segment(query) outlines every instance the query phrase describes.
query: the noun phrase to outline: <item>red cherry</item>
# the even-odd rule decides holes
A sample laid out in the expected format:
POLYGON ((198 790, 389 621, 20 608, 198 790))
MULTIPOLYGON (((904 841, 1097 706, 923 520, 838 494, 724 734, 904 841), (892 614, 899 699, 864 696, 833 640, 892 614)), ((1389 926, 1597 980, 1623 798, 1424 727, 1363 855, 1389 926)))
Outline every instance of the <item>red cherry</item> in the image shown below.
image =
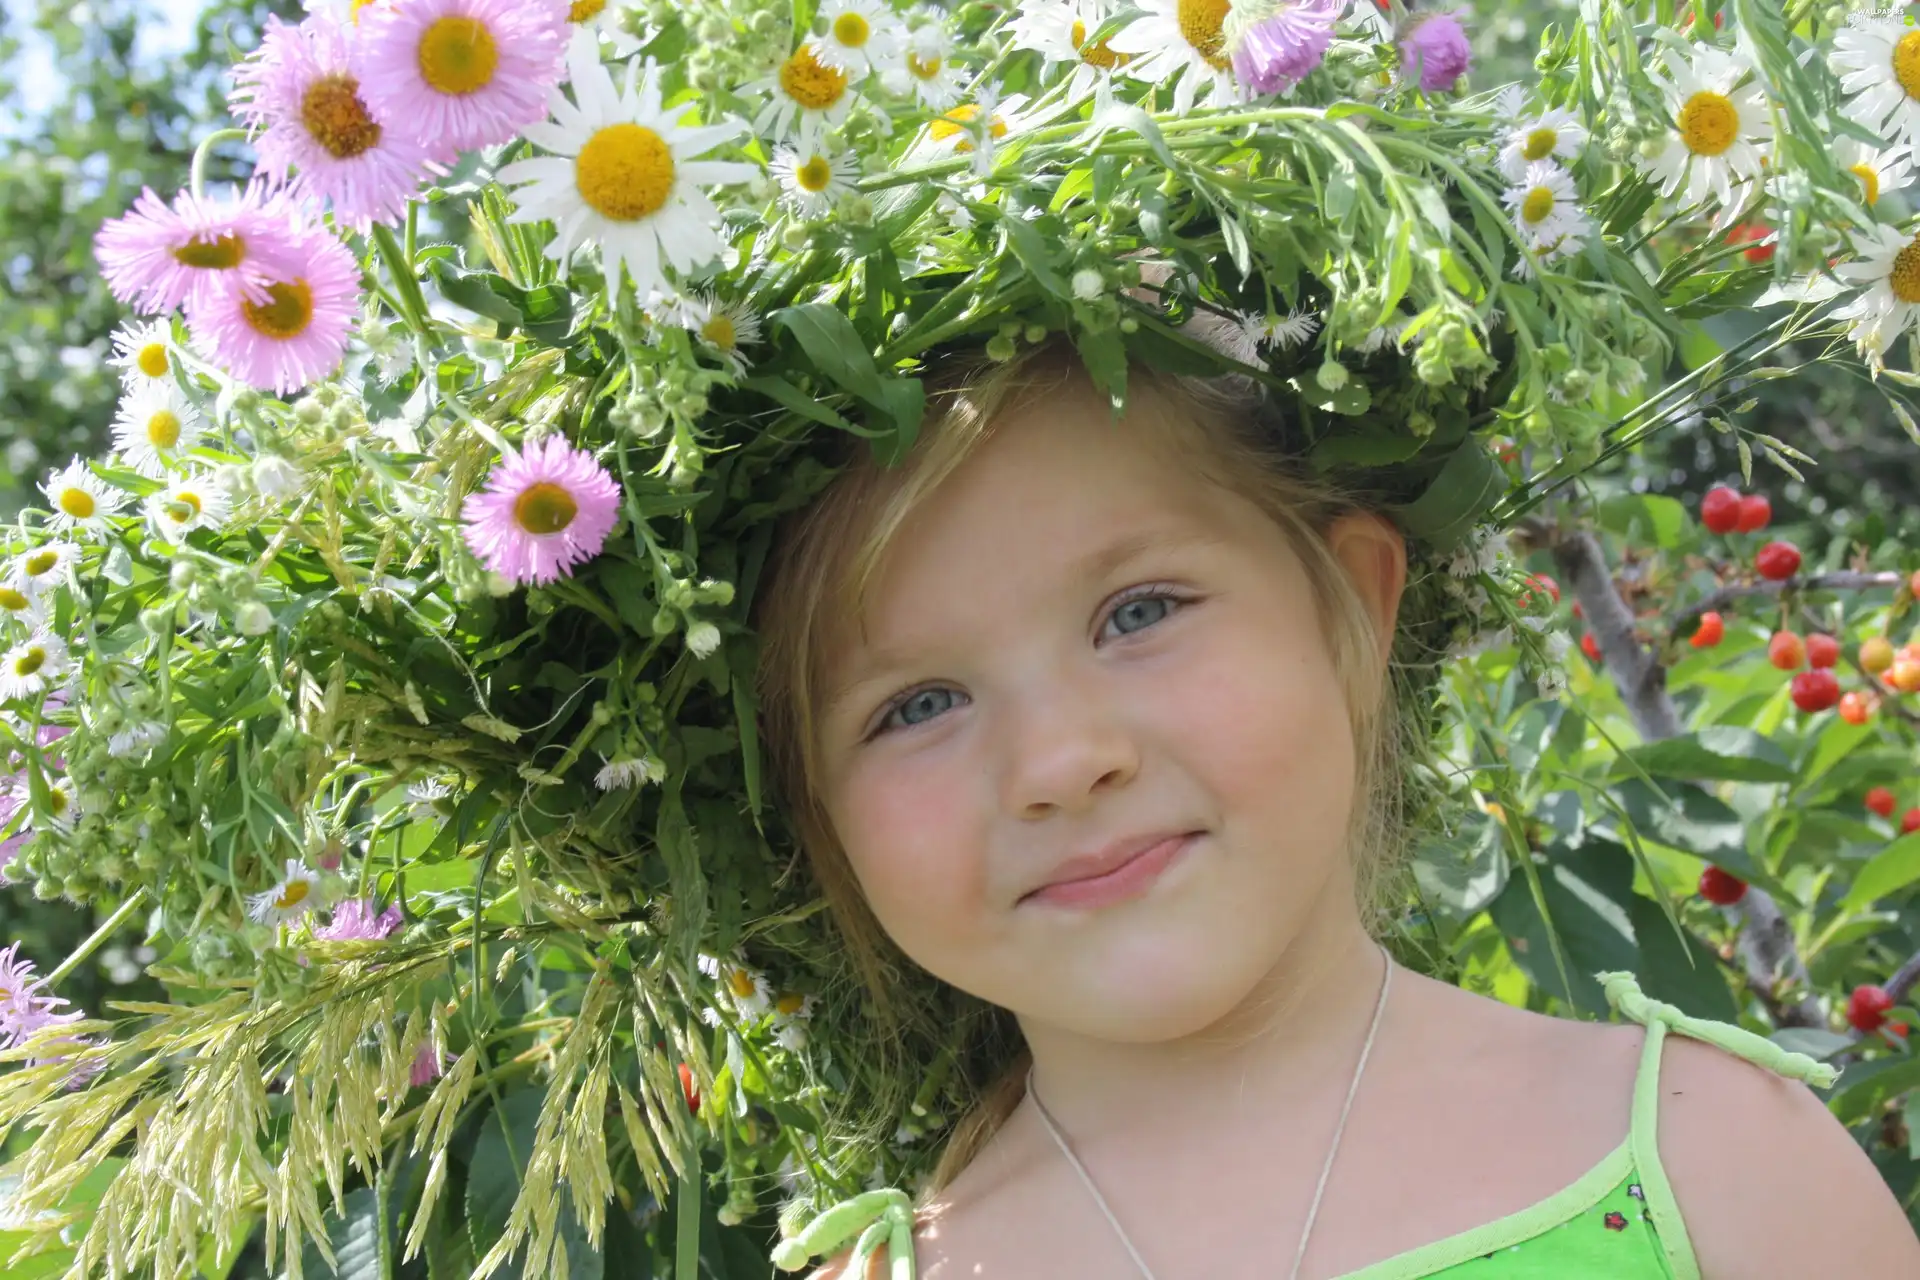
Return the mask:
POLYGON ((1861 725, 1866 723, 1872 713, 1872 705, 1863 693, 1851 691, 1842 696, 1839 705, 1839 713, 1842 719, 1852 725, 1861 725))
POLYGON ((1910 595, 1920 598, 1920 570, 1916 570, 1910 576, 1908 586, 1910 595))
MULTIPOLYGON (((1536 585, 1550 595, 1552 603, 1556 605, 1560 602, 1561 594, 1557 583, 1551 576, 1543 574, 1529 574, 1528 579, 1529 585, 1536 585)), ((1525 607, 1532 607, 1533 597, 1530 589, 1522 592, 1521 604, 1525 607)))
POLYGON ((1583 635, 1581 641, 1581 650, 1591 662, 1598 663, 1602 661, 1600 650, 1593 635, 1589 632, 1583 635))
POLYGON ((1715 611, 1707 611, 1700 615, 1698 625, 1689 643, 1696 648, 1707 648, 1717 646, 1724 638, 1724 623, 1721 615, 1715 611))
POLYGON ((1773 259, 1776 248, 1774 243, 1756 243, 1767 238, 1773 229, 1763 223, 1747 222, 1736 226, 1729 231, 1728 238, 1729 243, 1742 243, 1753 242, 1742 252, 1749 262, 1764 263, 1773 259))
POLYGON ((1760 495, 1747 495, 1741 499, 1736 530, 1742 533, 1753 532, 1765 528, 1771 521, 1771 507, 1768 499, 1760 495))
POLYGON ((1576 601, 1571 607, 1573 616, 1578 619, 1584 617, 1584 612, 1580 603, 1576 601))
POLYGON ((1846 1008, 1847 1021, 1857 1030, 1863 1033, 1870 1033, 1878 1030, 1886 1021, 1886 1014, 1894 1005, 1894 1000, 1884 988, 1871 984, 1863 984, 1853 989, 1846 1008))
POLYGON ((1900 824, 1901 834, 1908 834, 1920 829, 1920 807, 1914 807, 1907 810, 1902 816, 1900 824))
POLYGON ((1700 514, 1703 525, 1710 531, 1717 534, 1733 533, 1738 525, 1742 498, 1738 491, 1726 486, 1718 486, 1708 490, 1702 500, 1700 514))
POLYGON ((1895 1021, 1887 1025, 1886 1030, 1903 1039, 1911 1035, 1911 1027, 1904 1021, 1895 1021))
POLYGON ((683 1095, 690 1112, 697 1114, 700 1106, 700 1095, 695 1087, 693 1074, 688 1064, 683 1062, 678 1065, 678 1072, 683 1090, 683 1095))
POLYGON ((1867 808, 1882 817, 1891 817, 1897 802, 1893 793, 1885 787, 1877 786, 1870 789, 1865 795, 1864 802, 1867 808))
POLYGON ((1756 555, 1755 566, 1761 577, 1771 580, 1782 580, 1792 577, 1799 570, 1801 563, 1801 553, 1791 542, 1773 541, 1762 546, 1756 555))
POLYGON ((1769 642, 1768 655, 1771 664, 1781 670, 1790 671, 1798 669, 1806 659, 1806 646, 1798 634, 1785 630, 1774 632, 1769 642))
POLYGON ((1748 884, 1717 866, 1709 865, 1702 873, 1699 882, 1699 891, 1702 897, 1715 905, 1728 906, 1737 903, 1746 894, 1748 884))
POLYGON ((1831 709, 1838 703, 1841 695, 1837 677, 1828 669, 1818 669, 1799 672, 1791 681, 1790 696, 1802 712, 1815 713, 1831 709))
POLYGON ((1835 666, 1840 656, 1840 645, 1833 637, 1824 633, 1815 633, 1806 638, 1805 647, 1808 666, 1815 668, 1829 668, 1835 666))

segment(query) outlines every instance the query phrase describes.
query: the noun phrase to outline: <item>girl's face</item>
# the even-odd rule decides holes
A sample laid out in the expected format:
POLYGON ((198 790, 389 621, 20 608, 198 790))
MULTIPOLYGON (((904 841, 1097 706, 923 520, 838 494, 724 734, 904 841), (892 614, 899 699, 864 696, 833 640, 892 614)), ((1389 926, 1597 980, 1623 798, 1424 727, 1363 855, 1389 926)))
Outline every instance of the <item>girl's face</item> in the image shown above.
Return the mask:
MULTIPOLYGON (((937 977, 1021 1016, 1111 1041, 1158 1042, 1209 1027, 1245 1002, 1311 922, 1354 909, 1344 841, 1355 784, 1352 729, 1306 573, 1280 530, 1253 505, 1171 465, 1079 379, 1016 410, 900 532, 870 596, 864 634, 831 656, 823 712, 822 798, 877 919, 904 952, 937 977), (1099 907, 1031 899, 1069 859, 1133 836, 1202 831, 1144 893, 1099 907)), ((1390 632, 1405 562, 1399 535, 1376 516, 1349 516, 1329 539, 1390 632)))

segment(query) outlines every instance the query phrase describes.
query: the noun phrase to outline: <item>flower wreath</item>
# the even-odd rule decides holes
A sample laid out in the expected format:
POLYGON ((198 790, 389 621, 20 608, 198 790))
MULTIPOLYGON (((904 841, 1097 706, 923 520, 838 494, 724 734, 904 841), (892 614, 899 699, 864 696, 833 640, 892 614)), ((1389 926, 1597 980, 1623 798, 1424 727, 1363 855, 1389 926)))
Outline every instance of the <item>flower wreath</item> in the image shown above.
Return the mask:
MULTIPOLYGON (((1594 465, 1682 418, 1734 432, 1721 399, 1766 376, 1785 342, 1846 333, 1905 415, 1888 350, 1915 318, 1918 242, 1884 222, 1920 123, 1907 34, 1742 0, 1678 14, 1670 0, 1590 0, 1543 39, 1536 82, 1473 95, 1464 15, 1361 0, 1030 0, 902 10, 886 0, 337 0, 295 25, 274 22, 234 74, 236 128, 203 143, 189 191, 143 197, 95 242, 108 286, 142 316, 114 338, 126 386, 110 453, 61 468, 7 538, 0 629, 3 869, 45 897, 114 905, 96 937, 44 978, 8 950, 0 980, 0 1124, 42 1127, 16 1168, 19 1206, 52 1209, 81 1179, 115 1168, 86 1234, 62 1245, 60 1214, 35 1223, 30 1249, 73 1248, 75 1271, 178 1273, 205 1235, 264 1212, 268 1266, 329 1247, 319 1186, 344 1213, 348 1165, 373 1187, 400 1142, 419 1177, 408 1258, 443 1219, 448 1147, 537 1064, 546 1081, 520 1179, 478 1261, 483 1274, 528 1243, 527 1270, 599 1241, 628 1163, 661 1204, 717 1150, 732 1222, 777 1178, 789 1230, 827 1194, 870 1188, 872 1218, 929 1170, 930 1135, 969 1101, 950 1045, 883 1078, 861 1051, 859 1008, 760 776, 747 609, 775 524, 833 478, 825 450, 856 435, 890 462, 911 450, 926 411, 920 370, 962 350, 998 360, 1061 333, 1119 409, 1132 367, 1253 379, 1284 407, 1289 449, 1393 515, 1416 558, 1399 655, 1411 667, 1509 633, 1551 691, 1561 653, 1498 532, 1594 465), (48 987, 142 909, 172 999, 116 1023, 61 1011, 48 987), (230 199, 203 192, 210 147, 242 136, 256 149, 256 178, 230 199), (422 210, 465 217, 464 245, 423 239, 422 210), (1778 302, 1766 322, 1731 330, 1719 319, 1778 302)), ((1739 433, 1783 465, 1808 460, 1781 441, 1739 433)), ((1404 696, 1435 725, 1430 679, 1404 696)))

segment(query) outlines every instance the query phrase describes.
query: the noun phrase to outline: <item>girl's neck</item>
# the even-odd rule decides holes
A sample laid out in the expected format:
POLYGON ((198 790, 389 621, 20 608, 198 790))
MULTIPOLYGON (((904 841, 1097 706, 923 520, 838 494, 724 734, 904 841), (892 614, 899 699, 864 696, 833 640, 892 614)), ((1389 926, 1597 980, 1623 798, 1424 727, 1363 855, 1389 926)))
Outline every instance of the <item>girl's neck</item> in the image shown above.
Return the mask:
POLYGON ((1293 941, 1280 960, 1233 1013, 1199 1033, 1173 1041, 1130 1043, 1090 1038, 1022 1020, 1035 1060, 1034 1085, 1052 1116, 1077 1145, 1095 1146, 1108 1141, 1125 1146, 1242 1125, 1253 1115, 1272 1116, 1286 1098, 1315 1099, 1337 1082, 1343 1092, 1374 1009, 1387 961, 1352 909, 1312 911, 1307 929, 1293 941))

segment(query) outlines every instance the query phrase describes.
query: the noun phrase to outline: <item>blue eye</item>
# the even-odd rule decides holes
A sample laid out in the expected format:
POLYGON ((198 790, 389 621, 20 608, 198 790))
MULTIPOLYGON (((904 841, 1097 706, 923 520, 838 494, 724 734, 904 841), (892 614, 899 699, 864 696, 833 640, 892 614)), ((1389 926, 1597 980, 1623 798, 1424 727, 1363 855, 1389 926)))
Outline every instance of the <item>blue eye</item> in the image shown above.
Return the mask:
MULTIPOLYGON (((1186 603, 1185 599, 1166 587, 1144 586, 1130 589, 1119 598, 1106 616, 1106 621, 1115 622, 1128 617, 1140 624, 1131 630, 1120 628, 1119 639, 1147 630, 1186 603)), ((917 706, 926 711, 929 698, 933 700, 932 713, 924 720, 898 720, 898 727, 910 729, 926 722, 945 709, 939 705, 939 697, 953 698, 956 692, 947 686, 931 685, 907 692, 890 701, 882 711, 880 721, 867 740, 884 735, 896 728, 896 717, 917 706)))

